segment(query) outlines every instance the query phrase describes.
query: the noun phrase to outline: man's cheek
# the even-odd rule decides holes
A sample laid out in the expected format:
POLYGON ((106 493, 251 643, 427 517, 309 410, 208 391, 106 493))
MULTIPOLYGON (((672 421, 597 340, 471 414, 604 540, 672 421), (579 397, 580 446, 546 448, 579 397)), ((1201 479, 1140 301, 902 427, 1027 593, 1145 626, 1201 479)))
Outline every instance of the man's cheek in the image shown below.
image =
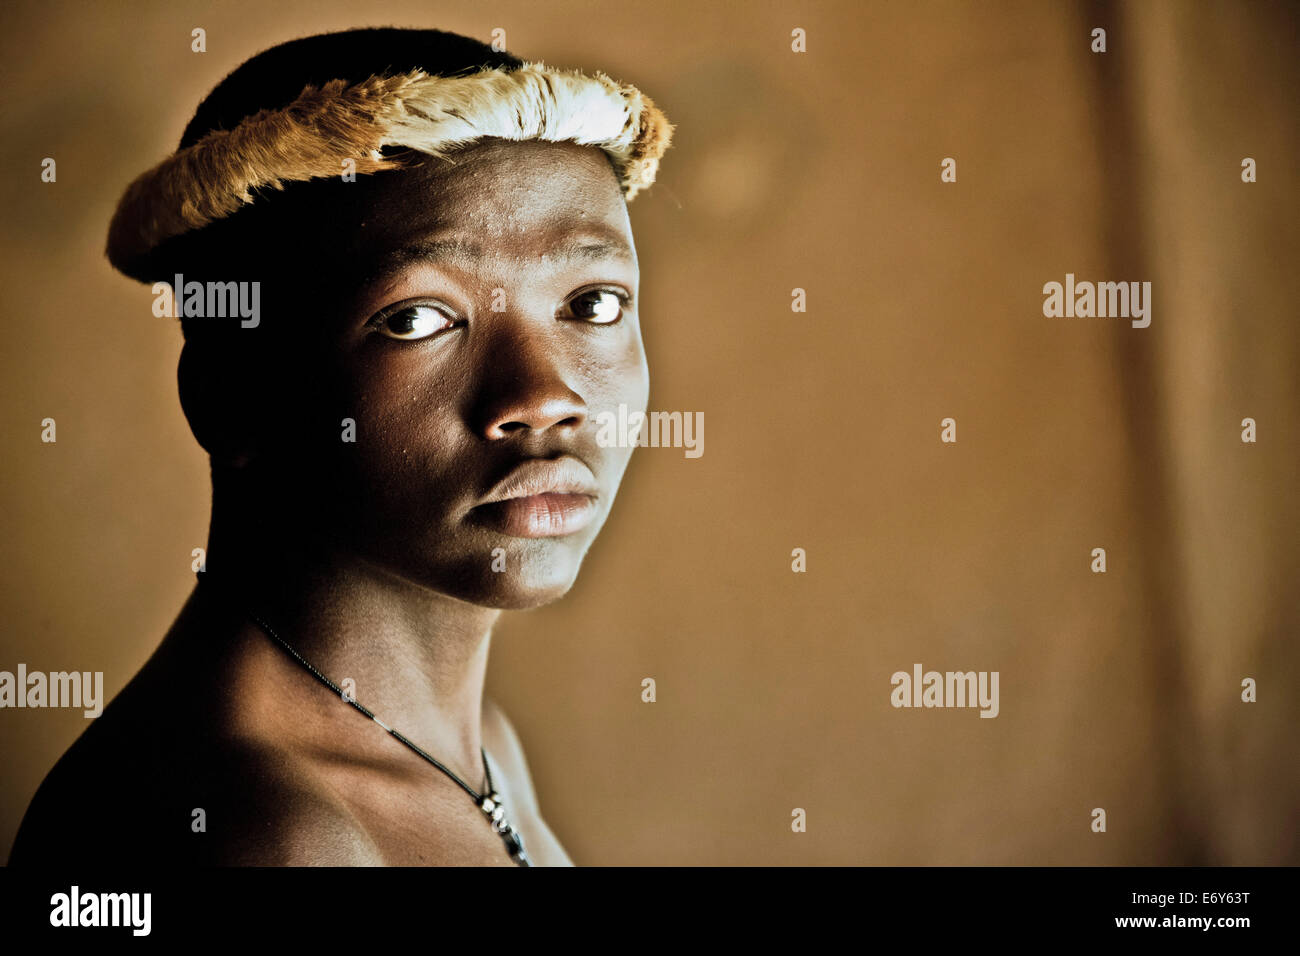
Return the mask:
POLYGON ((644 412, 647 408, 649 389, 649 379, 648 370, 643 353, 637 348, 626 351, 618 361, 606 363, 596 369, 597 374, 590 386, 589 404, 595 408, 617 410, 620 405, 631 411, 644 412))
POLYGON ((649 389, 649 372, 647 360, 639 338, 629 353, 622 367, 620 380, 622 388, 631 396, 628 400, 629 404, 636 404, 639 410, 643 411, 647 408, 649 389))

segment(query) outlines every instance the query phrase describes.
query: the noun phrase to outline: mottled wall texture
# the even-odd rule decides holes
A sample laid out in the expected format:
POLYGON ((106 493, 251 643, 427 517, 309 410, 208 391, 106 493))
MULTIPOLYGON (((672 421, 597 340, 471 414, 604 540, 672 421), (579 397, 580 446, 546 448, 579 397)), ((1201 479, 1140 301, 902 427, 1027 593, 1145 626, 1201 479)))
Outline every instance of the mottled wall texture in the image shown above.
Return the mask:
MULTIPOLYGON (((643 270, 641 314, 652 374, 651 408, 704 414, 704 454, 652 447, 636 452, 613 514, 567 599, 501 620, 488 681, 523 737, 546 818, 579 864, 1260 864, 1300 862, 1298 423, 1300 404, 1300 149, 1296 7, 1282 3, 773 3, 309 2, 291 3, 9 4, 0 45, 4 326, 0 475, 0 669, 101 671, 110 697, 150 655, 192 587, 191 549, 204 543, 209 503, 207 464, 181 413, 174 382, 180 329, 152 313, 152 293, 112 272, 103 255, 107 221, 126 182, 171 151, 200 97, 250 54, 293 36, 363 25, 435 26, 487 39, 500 27, 513 53, 624 77, 652 95, 678 126, 657 185, 630 207, 643 270), (926 670, 998 672, 998 709, 897 707, 892 674, 926 670), (1047 316, 1045 283, 1150 282, 1145 319, 1047 316), (192 28, 206 29, 207 52, 191 52, 192 28), (57 443, 42 442, 42 419, 57 420, 57 443), (57 159, 57 181, 41 182, 44 157, 57 159), (656 680, 656 702, 642 701, 643 679, 656 680)), ((88 723, 79 710, 0 709, 0 854, 43 775, 88 723)))

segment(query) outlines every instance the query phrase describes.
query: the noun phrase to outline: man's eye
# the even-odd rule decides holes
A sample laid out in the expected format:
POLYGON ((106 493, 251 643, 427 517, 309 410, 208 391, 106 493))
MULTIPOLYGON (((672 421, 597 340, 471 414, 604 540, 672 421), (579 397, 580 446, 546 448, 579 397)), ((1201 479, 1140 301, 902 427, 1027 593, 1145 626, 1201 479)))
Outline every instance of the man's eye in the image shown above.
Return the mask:
POLYGON ((628 296, 609 290, 597 290, 584 291, 568 301, 574 318, 582 319, 597 324, 611 324, 617 322, 622 316, 622 312, 628 301, 628 296))
POLYGON ((378 322, 378 330, 388 337, 406 341, 422 339, 451 327, 455 322, 436 307, 425 305, 413 305, 401 309, 388 315, 378 322))

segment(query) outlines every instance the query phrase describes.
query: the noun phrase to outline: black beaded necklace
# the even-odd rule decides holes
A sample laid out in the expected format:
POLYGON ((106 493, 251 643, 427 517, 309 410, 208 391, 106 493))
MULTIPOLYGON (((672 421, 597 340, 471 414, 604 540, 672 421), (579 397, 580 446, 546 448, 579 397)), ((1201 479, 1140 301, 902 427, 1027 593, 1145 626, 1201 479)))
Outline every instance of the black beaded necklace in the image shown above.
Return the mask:
MULTIPOLYGON (((485 750, 480 747, 486 783, 486 792, 480 795, 451 770, 341 689, 312 665, 264 621, 252 612, 245 609, 245 614, 269 637, 320 682, 359 712, 376 723, 394 738, 449 777, 467 793, 487 818, 494 830, 503 840, 510 857, 518 866, 533 866, 525 850, 522 837, 507 820, 505 808, 501 798, 494 788, 485 750)), ((198 572, 199 583, 204 583, 204 572, 198 572)))

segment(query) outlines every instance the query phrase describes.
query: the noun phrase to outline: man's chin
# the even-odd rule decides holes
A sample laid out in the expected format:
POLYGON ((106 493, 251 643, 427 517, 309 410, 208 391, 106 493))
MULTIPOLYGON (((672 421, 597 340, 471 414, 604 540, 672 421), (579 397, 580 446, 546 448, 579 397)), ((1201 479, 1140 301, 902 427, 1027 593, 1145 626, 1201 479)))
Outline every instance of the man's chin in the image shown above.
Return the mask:
POLYGON ((564 597, 572 587, 572 581, 563 586, 549 589, 534 589, 512 593, 491 596, 485 605, 500 610, 529 610, 539 608, 555 602, 564 597))
POLYGON ((481 607, 503 610, 522 610, 545 606, 565 596, 575 584, 593 535, 533 539, 494 535, 468 541, 460 540, 451 548, 447 539, 427 546, 415 541, 407 542, 371 561, 399 581, 460 601, 481 607))
POLYGON ((571 589, 577 577, 576 571, 556 579, 540 580, 529 580, 504 572, 470 586, 450 591, 444 587, 436 589, 460 600, 483 607, 501 610, 527 610, 542 607, 562 599, 571 589))
POLYGON ((556 556, 537 561, 519 560, 519 555, 499 556, 493 561, 470 568, 461 567, 451 574, 430 570, 413 579, 428 589, 467 603, 500 610, 524 610, 542 607, 563 598, 573 588, 581 564, 580 560, 561 560, 556 556))
POLYGON ((493 573, 485 583, 492 591, 493 606, 503 609, 519 610, 541 607, 563 598, 573 587, 578 577, 585 551, 565 547, 540 553, 531 553, 527 550, 517 556, 517 560, 501 572, 493 573))

